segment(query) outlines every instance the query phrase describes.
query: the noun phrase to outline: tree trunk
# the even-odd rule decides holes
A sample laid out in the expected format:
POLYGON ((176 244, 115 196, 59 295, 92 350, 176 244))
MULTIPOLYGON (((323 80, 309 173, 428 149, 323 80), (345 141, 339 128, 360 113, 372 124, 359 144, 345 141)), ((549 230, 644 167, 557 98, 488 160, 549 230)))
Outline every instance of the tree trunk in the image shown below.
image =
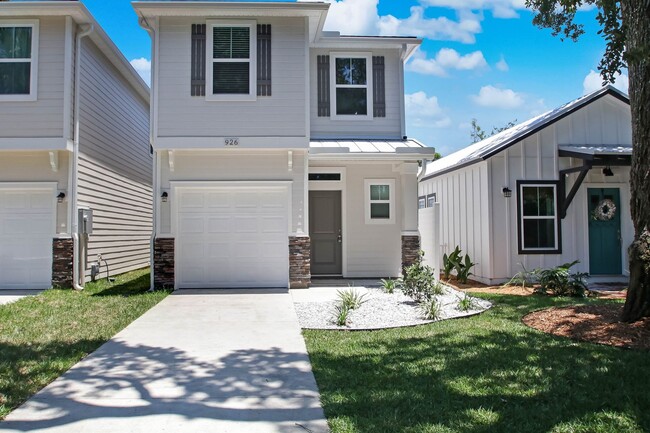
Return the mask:
POLYGON ((650 27, 650 0, 621 0, 622 19, 624 24, 630 84, 629 90, 632 120, 633 151, 631 171, 631 211, 635 232, 635 240, 629 249, 630 267, 630 283, 622 318, 626 322, 633 322, 650 315, 650 108, 650 27))

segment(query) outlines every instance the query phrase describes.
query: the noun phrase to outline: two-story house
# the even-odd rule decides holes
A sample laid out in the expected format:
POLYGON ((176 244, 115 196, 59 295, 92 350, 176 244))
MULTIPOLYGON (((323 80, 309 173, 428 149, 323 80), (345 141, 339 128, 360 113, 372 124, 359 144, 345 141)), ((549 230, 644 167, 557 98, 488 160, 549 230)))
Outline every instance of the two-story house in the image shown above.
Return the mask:
POLYGON ((147 266, 150 260, 152 159, 149 146, 149 89, 82 4, 76 1, 0 2, 0 289, 40 289, 56 286, 80 288, 91 276, 106 276, 108 270, 113 274, 147 266))
POLYGON ((322 30, 330 5, 319 2, 276 3, 260 2, 245 3, 173 1, 133 3, 142 27, 151 34, 153 45, 152 136, 155 159, 154 190, 155 200, 154 285, 183 288, 258 287, 307 287, 312 276, 393 277, 400 274, 403 263, 410 263, 419 251, 417 208, 417 175, 420 160, 432 158, 433 150, 405 136, 404 63, 422 41, 414 37, 349 37, 322 30))

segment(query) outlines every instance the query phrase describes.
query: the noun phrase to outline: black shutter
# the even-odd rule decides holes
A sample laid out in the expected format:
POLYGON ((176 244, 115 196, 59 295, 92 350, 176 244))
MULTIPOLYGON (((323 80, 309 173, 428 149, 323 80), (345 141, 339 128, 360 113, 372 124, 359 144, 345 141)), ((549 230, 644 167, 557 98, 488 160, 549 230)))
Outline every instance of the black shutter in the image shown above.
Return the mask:
POLYGON ((317 79, 318 101, 318 117, 330 117, 330 57, 327 55, 319 55, 317 58, 317 79))
POLYGON ((193 24, 192 27, 191 52, 191 96, 205 96, 206 92, 206 24, 193 24))
POLYGON ((385 58, 382 56, 373 56, 373 113, 374 117, 386 117, 385 85, 385 58))
POLYGON ((261 24, 257 26, 257 96, 271 96, 272 92, 271 75, 272 66, 271 59, 271 25, 267 24, 261 24))

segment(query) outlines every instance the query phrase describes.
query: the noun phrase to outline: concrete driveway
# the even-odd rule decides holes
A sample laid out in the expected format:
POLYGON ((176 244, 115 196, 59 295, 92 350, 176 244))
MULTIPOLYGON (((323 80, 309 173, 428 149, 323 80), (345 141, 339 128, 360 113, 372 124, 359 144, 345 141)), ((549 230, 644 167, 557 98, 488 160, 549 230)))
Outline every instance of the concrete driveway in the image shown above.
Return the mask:
POLYGON ((0 290, 0 305, 4 305, 15 302, 23 298, 30 296, 35 296, 43 292, 43 290, 0 290))
POLYGON ((171 432, 176 433, 207 433, 328 432, 318 392, 289 291, 249 290, 244 291, 180 291, 171 295, 8 416, 0 425, 1 432, 94 433, 112 432, 129 433, 171 432))

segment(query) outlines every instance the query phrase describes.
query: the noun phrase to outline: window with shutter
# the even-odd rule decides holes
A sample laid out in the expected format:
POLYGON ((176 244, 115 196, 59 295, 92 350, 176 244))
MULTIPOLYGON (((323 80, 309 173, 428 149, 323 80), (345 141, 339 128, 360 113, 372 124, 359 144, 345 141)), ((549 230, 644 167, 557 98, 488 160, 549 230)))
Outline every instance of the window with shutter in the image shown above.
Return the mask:
POLYGON ((319 117, 330 117, 330 57, 327 55, 319 55, 317 58, 317 91, 318 103, 317 101, 318 108, 317 112, 319 117))
POLYGON ((194 24, 192 27, 191 63, 191 96, 205 96, 206 81, 205 77, 206 71, 206 24, 194 24))
POLYGON ((373 56, 373 113, 374 117, 386 117, 385 88, 385 60, 384 56, 373 56))
POLYGON ((271 60, 271 25, 267 24, 261 24, 257 26, 257 96, 271 96, 272 93, 271 78, 272 65, 271 60))
POLYGON ((257 29, 256 23, 249 21, 209 21, 207 27, 208 46, 207 51, 208 56, 206 78, 208 92, 206 96, 208 100, 255 100, 257 93, 257 44, 254 36, 257 29))
POLYGON ((331 86, 330 91, 330 97, 333 113, 332 117, 338 119, 364 120, 373 118, 373 76, 371 67, 372 63, 372 56, 366 53, 333 53, 330 65, 331 86))

